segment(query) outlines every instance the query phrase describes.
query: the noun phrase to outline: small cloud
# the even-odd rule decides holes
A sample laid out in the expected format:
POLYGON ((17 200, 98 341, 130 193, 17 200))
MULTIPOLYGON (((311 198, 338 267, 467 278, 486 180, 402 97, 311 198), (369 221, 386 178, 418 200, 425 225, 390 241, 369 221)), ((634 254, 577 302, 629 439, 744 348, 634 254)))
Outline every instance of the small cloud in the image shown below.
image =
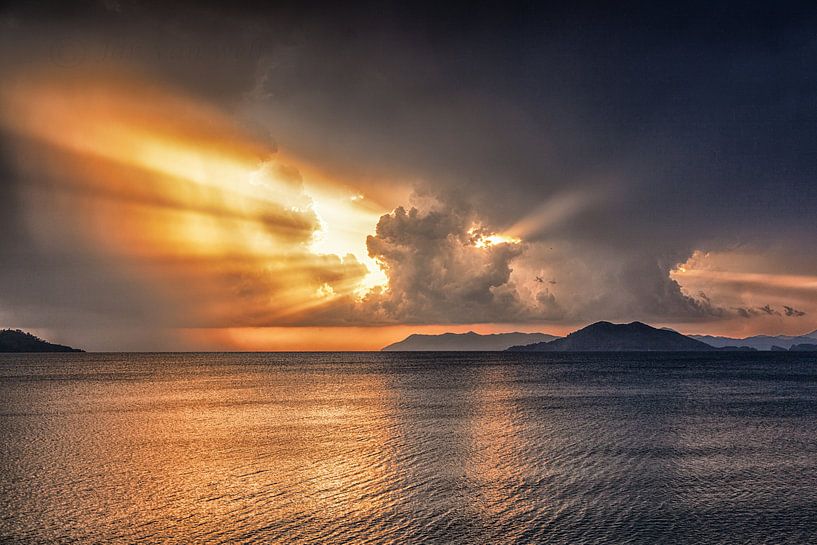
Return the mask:
POLYGON ((327 298, 335 296, 335 291, 333 287, 327 283, 323 283, 316 291, 316 295, 320 298, 327 298))
POLYGON ((779 312, 773 308, 768 304, 766 304, 766 305, 762 307, 758 307, 757 310, 762 313, 768 315, 780 315, 780 312, 779 312))
POLYGON ((786 317, 801 317, 806 315, 806 312, 799 310, 789 306, 783 306, 786 317))
MULTIPOLYGON (((782 316, 781 312, 772 307, 768 304, 761 307, 734 307, 733 309, 737 315, 743 318, 750 318, 758 316, 782 316)), ((796 316, 798 311, 790 307, 784 307, 787 316, 796 316)))
POLYGON ((752 317, 755 313, 756 312, 752 309, 741 307, 735 307, 734 309, 737 314, 741 317, 744 318, 748 318, 752 317))

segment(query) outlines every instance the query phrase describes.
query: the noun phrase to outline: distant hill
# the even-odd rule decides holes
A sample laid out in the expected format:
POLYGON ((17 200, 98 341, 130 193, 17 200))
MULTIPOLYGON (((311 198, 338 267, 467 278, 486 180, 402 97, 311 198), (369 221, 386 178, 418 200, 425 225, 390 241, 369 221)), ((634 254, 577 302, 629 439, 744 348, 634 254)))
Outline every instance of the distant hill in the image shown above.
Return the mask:
POLYGON ((574 332, 563 338, 552 341, 508 348, 512 351, 613 351, 715 351, 713 347, 670 330, 654 328, 641 322, 634 322, 627 324, 615 324, 607 322, 598 322, 574 332))
POLYGON ((29 333, 18 330, 5 329, 0 331, 0 352, 8 353, 11 352, 84 352, 81 350, 62 345, 54 344, 45 341, 29 333))
POLYGON ((470 332, 462 334, 448 333, 436 335, 412 334, 405 339, 382 348, 382 351, 503 351, 511 346, 525 344, 550 341, 559 338, 555 336, 541 333, 518 333, 520 332, 481 335, 474 332, 470 332))
POLYGON ((817 343, 812 343, 810 344, 806 343, 801 344, 796 344, 789 348, 789 351, 800 351, 817 352, 817 343))
POLYGON ((727 345, 729 346, 717 347, 716 350, 721 351, 733 351, 750 352, 754 352, 758 350, 752 347, 746 346, 739 346, 727 345))
POLYGON ((817 342, 817 331, 799 336, 783 336, 758 335, 740 339, 736 338, 702 335, 689 335, 689 337, 718 348, 728 346, 744 346, 754 348, 758 350, 772 350, 774 346, 785 349, 788 349, 797 344, 808 344, 817 342))

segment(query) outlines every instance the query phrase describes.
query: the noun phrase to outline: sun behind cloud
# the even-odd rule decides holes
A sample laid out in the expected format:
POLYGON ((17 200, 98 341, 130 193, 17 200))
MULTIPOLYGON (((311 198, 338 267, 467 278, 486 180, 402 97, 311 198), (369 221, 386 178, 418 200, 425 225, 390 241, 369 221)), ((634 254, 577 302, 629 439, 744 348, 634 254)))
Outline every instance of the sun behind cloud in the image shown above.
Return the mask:
POLYGON ((298 320, 304 313, 383 282, 382 273, 366 252, 365 240, 385 210, 366 200, 346 182, 304 175, 308 170, 276 150, 274 146, 238 127, 216 108, 144 81, 82 77, 60 79, 34 74, 18 78, 3 89, 2 102, 5 129, 19 135, 17 165, 30 179, 24 201, 39 213, 31 215, 31 228, 43 245, 77 244, 135 272, 167 297, 195 301, 194 322, 218 325, 243 325, 298 320))
MULTIPOLYGON (((152 321, 167 327, 220 329, 287 326, 399 324, 406 317, 417 323, 454 322, 469 307, 476 322, 493 320, 496 308, 503 317, 527 316, 509 283, 509 262, 519 254, 521 239, 485 228, 473 213, 411 215, 399 229, 425 228, 440 219, 440 256, 415 251, 430 242, 422 236, 404 239, 410 233, 376 232, 377 226, 397 225, 389 208, 365 196, 365 190, 278 150, 276 145, 236 124, 223 111, 171 89, 131 76, 90 74, 58 76, 32 71, 17 75, 2 91, 3 127, 15 136, 16 166, 26 179, 22 199, 36 244, 49 251, 88 255, 121 272, 155 300, 152 321), (447 306, 409 307, 394 304, 420 295, 408 284, 439 265, 424 262, 424 255, 435 262, 442 259, 463 270, 444 282, 464 285, 465 295, 477 295, 480 301, 459 300, 447 306)), ((433 298, 438 278, 424 287, 433 298)), ((217 338, 252 338, 227 334, 217 338)))

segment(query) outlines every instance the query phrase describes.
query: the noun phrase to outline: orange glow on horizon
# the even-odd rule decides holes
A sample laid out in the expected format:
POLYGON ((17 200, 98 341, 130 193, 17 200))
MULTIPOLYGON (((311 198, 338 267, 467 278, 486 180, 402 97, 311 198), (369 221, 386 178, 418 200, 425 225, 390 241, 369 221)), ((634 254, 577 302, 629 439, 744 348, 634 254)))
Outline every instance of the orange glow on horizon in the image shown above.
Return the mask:
POLYGON ((368 327, 280 327, 189 329, 181 330, 181 335, 190 345, 206 347, 210 350, 241 351, 375 351, 415 333, 433 335, 449 332, 454 333, 465 333, 472 331, 481 334, 516 332, 536 333, 541 332, 559 336, 566 334, 577 328, 572 325, 496 324, 435 324, 431 325, 403 325, 368 327))
POLYGON ((681 266, 672 271, 672 276, 681 279, 695 278, 719 282, 754 284, 804 290, 817 290, 817 276, 761 273, 699 269, 694 269, 681 266))
POLYGON ((706 299, 731 315, 707 322, 704 327, 685 324, 678 330, 683 333, 702 333, 740 338, 759 334, 780 335, 799 335, 811 332, 815 327, 812 317, 817 309, 817 276, 791 273, 781 269, 781 263, 765 252, 746 248, 727 251, 696 251, 684 262, 677 265, 670 273, 670 277, 677 282, 685 293, 697 299, 706 299))

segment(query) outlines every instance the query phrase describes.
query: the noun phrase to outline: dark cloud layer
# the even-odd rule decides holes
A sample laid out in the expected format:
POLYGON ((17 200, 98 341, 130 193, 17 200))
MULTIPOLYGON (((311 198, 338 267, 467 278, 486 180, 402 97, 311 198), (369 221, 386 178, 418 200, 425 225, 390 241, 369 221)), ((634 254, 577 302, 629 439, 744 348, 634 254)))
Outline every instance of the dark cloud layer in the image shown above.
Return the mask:
MULTIPOLYGON (((391 4, 348 7, 200 3, 193 5, 124 0, 112 2, 10 4, 1 11, 0 66, 4 71, 38 63, 62 73, 111 67, 138 72, 219 105, 255 133, 348 179, 358 180, 366 193, 389 192, 392 183, 411 183, 424 200, 382 217, 367 247, 389 272, 389 289, 370 295, 362 306, 349 303, 316 314, 315 321, 357 323, 644 319, 675 322, 728 320, 737 316, 778 321, 806 316, 817 303, 810 287, 776 300, 742 301, 742 291, 708 284, 690 294, 670 273, 696 251, 727 252, 749 245, 762 257, 772 247, 776 255, 757 266, 763 273, 817 275, 817 259, 806 250, 817 246, 817 161, 812 147, 817 138, 817 10, 808 6, 633 5, 628 8, 513 6, 502 9, 461 5, 406 8, 391 4), (477 248, 469 237, 475 223, 499 232, 521 224, 535 226, 524 233, 525 244, 477 248)), ((0 302, 18 313, 30 309, 45 284, 58 294, 75 292, 80 279, 114 288, 98 292, 101 306, 112 300, 134 309, 145 297, 90 260, 71 264, 88 273, 51 276, 29 290, 25 271, 63 269, 32 250, 17 194, 22 181, 8 156, 0 190, 1 241, 5 280, 0 302)))

